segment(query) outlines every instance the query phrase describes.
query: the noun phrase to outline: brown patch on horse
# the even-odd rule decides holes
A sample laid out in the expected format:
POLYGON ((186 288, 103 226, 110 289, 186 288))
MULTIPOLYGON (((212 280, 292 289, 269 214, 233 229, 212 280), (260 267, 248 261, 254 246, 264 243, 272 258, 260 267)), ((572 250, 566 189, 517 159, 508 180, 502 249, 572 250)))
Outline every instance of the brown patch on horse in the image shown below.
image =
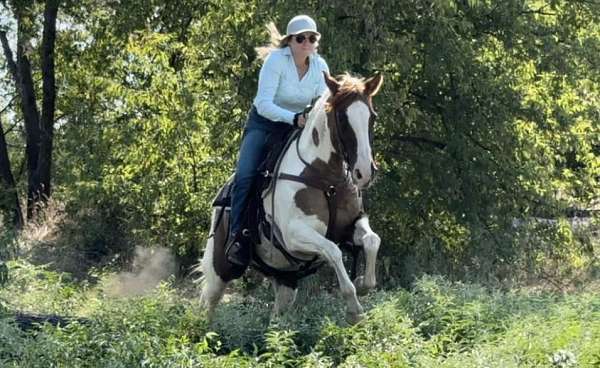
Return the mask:
MULTIPOLYGON (((360 215, 362 207, 362 201, 357 188, 349 179, 343 185, 339 185, 336 190, 337 204, 336 222, 332 232, 333 241, 338 242, 345 240, 351 240, 355 220, 360 215)), ((329 222, 329 209, 327 200, 323 190, 310 186, 300 190, 295 194, 294 199, 296 206, 301 209, 304 214, 309 215, 316 215, 319 220, 326 224, 329 222)), ((320 160, 316 160, 312 164, 317 170, 308 167, 304 169, 300 175, 310 181, 324 181, 329 176, 335 176, 335 181, 339 182, 343 177, 343 173, 338 173, 338 175, 324 174, 330 170, 330 164, 320 160)), ((337 156, 332 156, 329 162, 333 160, 337 160, 337 156)))
POLYGON ((313 142, 318 148, 319 142, 319 134, 317 129, 315 128, 313 128, 312 135, 313 142))

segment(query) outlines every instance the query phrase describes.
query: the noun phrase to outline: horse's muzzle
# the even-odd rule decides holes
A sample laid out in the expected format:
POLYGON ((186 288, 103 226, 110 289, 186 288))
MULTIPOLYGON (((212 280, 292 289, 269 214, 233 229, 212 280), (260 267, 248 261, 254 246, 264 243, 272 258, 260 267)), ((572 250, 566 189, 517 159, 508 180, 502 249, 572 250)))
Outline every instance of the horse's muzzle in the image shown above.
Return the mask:
POLYGON ((373 160, 371 160, 370 166, 367 166, 367 170, 360 170, 359 168, 355 168, 352 172, 352 177, 354 182, 359 188, 363 189, 368 187, 373 181, 378 170, 377 163, 373 160), (369 171, 371 172, 364 172, 369 171))

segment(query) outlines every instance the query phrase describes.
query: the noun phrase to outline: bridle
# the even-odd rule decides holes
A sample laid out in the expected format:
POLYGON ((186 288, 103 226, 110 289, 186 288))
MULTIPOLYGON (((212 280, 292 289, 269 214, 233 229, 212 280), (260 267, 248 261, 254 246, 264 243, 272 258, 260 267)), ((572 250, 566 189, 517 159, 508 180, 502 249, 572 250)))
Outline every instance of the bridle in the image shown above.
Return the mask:
MULTIPOLYGON (((350 169, 350 164, 349 153, 344 142, 341 138, 341 132, 339 120, 339 111, 335 110, 334 115, 334 124, 336 131, 333 135, 336 137, 336 142, 332 142, 334 147, 337 152, 341 152, 341 156, 347 167, 346 172, 349 173, 350 169)), ((310 169, 313 169, 314 167, 311 163, 307 162, 302 156, 299 148, 299 144, 301 136, 299 133, 296 139, 296 152, 299 158, 304 165, 310 169)))
POLYGON ((339 150, 344 161, 347 165, 349 172, 351 166, 350 161, 349 152, 343 139, 341 135, 340 118, 340 114, 339 110, 335 109, 334 114, 334 124, 336 132, 335 132, 337 144, 334 144, 338 146, 336 150, 339 150))
MULTIPOLYGON (((341 112, 336 107, 332 106, 331 111, 327 112, 327 117, 329 120, 329 114, 333 114, 334 118, 333 117, 335 132, 330 133, 330 136, 335 136, 335 142, 332 138, 332 144, 337 154, 341 156, 344 163, 346 163, 346 173, 345 177, 349 176, 351 169, 350 154, 345 142, 342 137, 341 130, 340 116, 341 112)), ((296 141, 296 153, 303 164, 309 169, 313 169, 313 165, 305 160, 300 153, 299 145, 301 134, 298 134, 296 141)), ((372 109, 368 103, 367 105, 372 118, 374 119, 378 116, 372 109)), ((369 127, 369 145, 372 145, 372 133, 369 127)), ((368 124, 372 124, 370 120, 368 124)))

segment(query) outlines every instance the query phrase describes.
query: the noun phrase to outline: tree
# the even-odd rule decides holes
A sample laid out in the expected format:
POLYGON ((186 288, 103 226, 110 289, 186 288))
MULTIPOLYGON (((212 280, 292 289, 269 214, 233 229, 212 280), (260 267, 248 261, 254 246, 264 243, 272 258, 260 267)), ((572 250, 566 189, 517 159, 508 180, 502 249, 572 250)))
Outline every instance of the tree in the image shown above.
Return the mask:
POLYGON ((0 209, 1 209, 12 217, 12 223, 16 229, 21 229, 23 225, 23 219, 16 184, 12 172, 5 134, 2 124, 2 120, 0 118, 0 188, 2 188, 2 194, 0 198, 0 209))
MULTIPOLYGON (((569 207, 584 206, 599 195, 599 133, 597 104, 599 93, 599 4, 589 1, 537 0, 483 1, 441 0, 346 0, 293 2, 158 0, 115 2, 84 0, 60 7, 64 20, 74 26, 61 31, 57 40, 57 73, 61 93, 56 102, 63 118, 53 137, 56 141, 54 192, 75 215, 97 212, 93 224, 104 222, 106 231, 88 232, 92 248, 113 240, 99 239, 117 225, 132 243, 166 245, 192 260, 208 230, 210 200, 223 180, 231 173, 245 115, 254 97, 259 64, 252 48, 268 41, 263 25, 273 19, 282 31, 290 17, 303 12, 315 17, 323 36, 319 46, 334 75, 346 72, 365 75, 383 71, 386 82, 374 102, 379 115, 375 136, 375 151, 383 172, 369 194, 373 226, 380 231, 387 245, 381 254, 416 271, 463 273, 465 264, 482 269, 495 262, 509 263, 519 245, 512 219, 533 216, 562 216, 569 207)), ((13 69, 33 70, 18 96, 44 93, 39 85, 42 54, 30 53, 26 35, 38 34, 33 16, 41 3, 30 1, 29 6, 15 8, 21 36, 13 69)), ((26 98, 18 99, 26 129, 28 167, 39 167, 42 141, 44 108, 39 119, 26 98)))
POLYGON ((483 272, 498 263, 510 265, 517 253, 519 232, 513 227, 513 219, 533 216, 552 217, 565 216, 567 207, 584 207, 600 195, 598 102, 600 73, 598 61, 600 3, 588 1, 541 1, 513 0, 504 2, 443 0, 351 1, 286 3, 276 9, 281 28, 292 14, 305 12, 316 17, 323 35, 321 48, 334 74, 348 71, 368 75, 382 70, 387 80, 374 102, 380 116, 375 133, 376 151, 383 174, 373 189, 370 198, 373 226, 382 232, 384 244, 381 254, 399 265, 390 269, 410 269, 409 274, 423 270, 427 272, 463 273, 467 265, 483 272))
POLYGON ((42 83, 41 116, 38 107, 39 102, 36 96, 36 84, 33 77, 35 71, 32 65, 33 47, 32 40, 37 30, 35 22, 38 8, 38 4, 31 1, 2 1, 3 7, 10 9, 17 23, 17 42, 16 61, 10 48, 6 29, 0 31, 0 36, 6 61, 19 97, 19 104, 24 123, 26 135, 26 153, 28 178, 27 195, 27 215, 29 219, 33 216, 36 205, 47 201, 51 194, 52 161, 56 92, 54 52, 56 36, 56 26, 57 16, 60 0, 46 0, 43 5, 43 20, 41 41, 39 45, 39 61, 42 83))

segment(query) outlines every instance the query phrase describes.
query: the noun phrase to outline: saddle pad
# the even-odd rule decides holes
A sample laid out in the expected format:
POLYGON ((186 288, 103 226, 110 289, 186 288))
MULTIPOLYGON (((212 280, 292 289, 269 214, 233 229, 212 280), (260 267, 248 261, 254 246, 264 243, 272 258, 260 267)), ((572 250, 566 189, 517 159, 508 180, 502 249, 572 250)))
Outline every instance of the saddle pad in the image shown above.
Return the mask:
POLYGON ((233 183, 234 175, 232 175, 221 188, 217 195, 213 201, 212 206, 215 207, 231 207, 231 190, 233 183))
POLYGON ((267 172, 272 173, 281 157, 284 149, 289 138, 295 131, 291 125, 287 129, 283 129, 270 133, 266 145, 268 150, 265 157, 264 161, 258 166, 258 171, 262 173, 267 172))
POLYGON ((277 137, 267 158, 261 167, 262 178, 262 182, 260 186, 263 197, 271 191, 273 182, 272 177, 279 167, 280 162, 288 148, 297 136, 301 134, 301 130, 293 129, 277 137), (264 176, 265 172, 269 174, 269 176, 264 176))

